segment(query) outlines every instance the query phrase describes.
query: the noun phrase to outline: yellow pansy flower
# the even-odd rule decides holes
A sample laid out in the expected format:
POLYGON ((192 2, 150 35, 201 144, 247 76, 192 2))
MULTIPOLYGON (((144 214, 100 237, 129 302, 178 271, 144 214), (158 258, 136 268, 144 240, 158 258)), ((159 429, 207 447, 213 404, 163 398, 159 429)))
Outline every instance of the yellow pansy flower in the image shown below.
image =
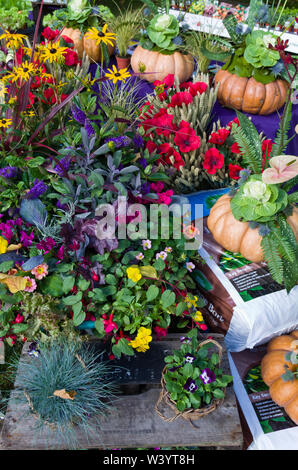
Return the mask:
POLYGON ((203 320, 203 316, 201 312, 200 311, 196 311, 194 317, 193 316, 194 321, 198 322, 202 322, 203 320))
POLYGON ((142 275, 139 268, 138 267, 130 266, 132 267, 128 267, 126 271, 127 273, 128 278, 132 280, 132 281, 136 283, 137 282, 142 278, 142 275))
POLYGON ((2 254, 6 253, 8 245, 8 241, 4 238, 1 235, 0 237, 0 254, 2 254))

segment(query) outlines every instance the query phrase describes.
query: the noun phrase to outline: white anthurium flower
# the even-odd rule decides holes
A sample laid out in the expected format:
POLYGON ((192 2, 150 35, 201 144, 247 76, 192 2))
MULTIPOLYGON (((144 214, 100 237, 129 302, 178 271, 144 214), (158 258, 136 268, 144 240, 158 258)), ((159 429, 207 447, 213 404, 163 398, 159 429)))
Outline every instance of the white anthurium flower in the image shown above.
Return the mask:
POLYGON ((298 157, 287 155, 282 155, 280 156, 272 157, 269 161, 270 168, 267 168, 262 174, 262 181, 267 184, 277 184, 285 182, 293 178, 298 175, 298 157))

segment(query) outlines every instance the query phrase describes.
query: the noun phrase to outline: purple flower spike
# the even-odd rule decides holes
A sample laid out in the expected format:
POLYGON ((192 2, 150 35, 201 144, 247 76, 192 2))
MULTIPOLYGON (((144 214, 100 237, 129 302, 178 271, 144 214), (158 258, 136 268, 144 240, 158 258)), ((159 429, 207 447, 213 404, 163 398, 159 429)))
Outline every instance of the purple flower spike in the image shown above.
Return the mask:
POLYGON ((7 179, 14 178, 17 176, 18 176, 18 168, 14 167, 6 166, 8 167, 1 168, 0 171, 0 176, 1 176, 7 179))
POLYGON ((210 383, 215 381, 216 377, 216 376, 213 371, 212 372, 209 368, 205 368, 200 376, 200 378, 204 384, 210 383))
POLYGON ((196 358, 192 354, 188 353, 185 356, 185 363, 189 363, 192 364, 196 358))
POLYGON ((36 179, 35 178, 33 185, 33 186, 29 191, 26 196, 26 199, 36 199, 38 198, 47 191, 48 187, 43 181, 36 179))
POLYGON ((198 388, 198 387, 195 382, 191 377, 189 377, 186 382, 184 386, 184 389, 190 392, 190 393, 194 393, 198 388))

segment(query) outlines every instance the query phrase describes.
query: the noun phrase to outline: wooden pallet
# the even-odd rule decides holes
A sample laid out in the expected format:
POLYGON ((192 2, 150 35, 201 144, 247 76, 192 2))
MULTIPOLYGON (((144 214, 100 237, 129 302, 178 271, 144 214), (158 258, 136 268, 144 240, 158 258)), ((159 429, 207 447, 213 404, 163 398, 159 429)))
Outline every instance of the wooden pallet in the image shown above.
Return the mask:
MULTIPOLYGON (((129 386, 141 384, 142 393, 137 394, 120 396, 114 403, 113 411, 107 416, 100 419, 100 431, 86 440, 85 436, 75 429, 80 449, 146 448, 163 447, 205 447, 226 448, 238 450, 242 448, 243 438, 235 397, 232 386, 228 387, 224 403, 215 411, 194 423, 196 428, 192 427, 186 420, 180 418, 170 423, 163 421, 153 409, 159 396, 161 371, 164 365, 163 357, 180 346, 179 335, 171 334, 165 340, 153 342, 150 354, 137 355, 135 359, 130 357, 121 362, 122 370, 130 370, 130 379, 126 380, 123 373, 120 382, 129 386), (146 371, 147 383, 144 385, 144 371, 146 371)), ((33 416, 23 417, 28 410, 28 405, 22 405, 16 401, 16 390, 12 391, 5 418, 0 439, 0 450, 24 450, 63 449, 63 445, 58 441, 56 433, 45 427, 35 432, 36 420, 33 416)), ((224 350, 222 367, 226 373, 230 373, 226 351, 224 350)), ((213 338, 224 345, 222 335, 212 334, 213 338)), ((17 375, 15 385, 15 390, 20 388, 17 375)), ((22 354, 26 354, 25 346, 22 354)))

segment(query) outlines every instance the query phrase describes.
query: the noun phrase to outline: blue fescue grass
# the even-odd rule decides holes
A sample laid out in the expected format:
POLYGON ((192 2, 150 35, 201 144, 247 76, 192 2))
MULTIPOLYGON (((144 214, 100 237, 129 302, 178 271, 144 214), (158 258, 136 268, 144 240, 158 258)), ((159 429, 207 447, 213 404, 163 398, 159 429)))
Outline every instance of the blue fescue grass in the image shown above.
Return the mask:
POLYGON ((100 428, 99 419, 107 414, 111 408, 112 401, 116 398, 117 387, 112 380, 112 369, 107 362, 101 362, 101 354, 94 354, 90 347, 68 342, 64 342, 58 340, 48 345, 39 345, 40 353, 38 357, 22 358, 13 366, 18 367, 18 378, 16 392, 16 401, 29 404, 30 413, 34 413, 36 426, 31 435, 34 440, 34 433, 38 433, 44 425, 55 431, 56 435, 55 441, 63 443, 63 448, 77 448, 76 428, 80 430, 80 434, 87 438, 100 428), (76 393, 73 400, 52 395, 56 390, 64 390, 76 393))

